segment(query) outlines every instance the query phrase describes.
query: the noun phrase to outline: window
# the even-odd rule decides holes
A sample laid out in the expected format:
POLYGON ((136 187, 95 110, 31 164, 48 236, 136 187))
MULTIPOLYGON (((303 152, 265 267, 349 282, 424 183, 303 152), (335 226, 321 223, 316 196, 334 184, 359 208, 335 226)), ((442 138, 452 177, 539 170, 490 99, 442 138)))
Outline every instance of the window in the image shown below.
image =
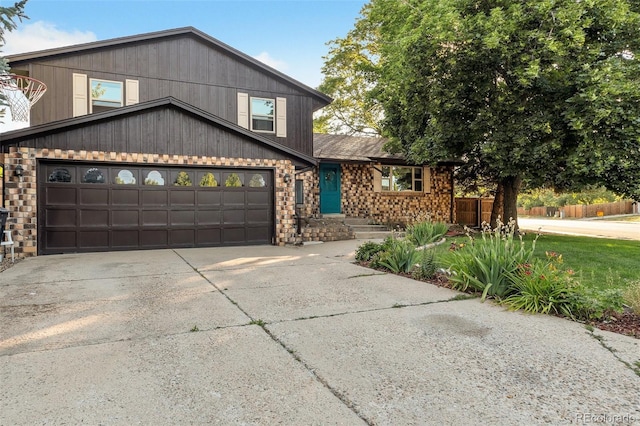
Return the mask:
POLYGON ((295 193, 296 205, 303 205, 304 203, 304 180, 299 179, 295 181, 295 193))
POLYGON ((101 183, 99 184, 105 183, 105 178, 103 172, 98 168, 88 168, 84 173, 82 179, 82 183, 101 183))
POLYGON ((90 113, 100 112, 123 106, 123 83, 121 82, 95 79, 90 79, 90 113))
POLYGON ((251 105, 251 130, 259 132, 264 132, 273 133, 275 130, 275 99, 251 98, 250 107, 251 105))
POLYGON ((115 178, 115 183, 119 185, 131 185, 136 184, 136 178, 131 170, 123 169, 121 170, 120 170, 115 178))
POLYGON ((424 187, 423 184, 423 167, 393 166, 382 166, 381 191, 409 191, 422 192, 424 187))
POLYGON ((48 178, 48 182, 61 182, 66 183, 71 182, 71 175, 68 169, 64 168, 55 168, 51 173, 48 178))
POLYGON ((158 170, 153 170, 148 173, 144 181, 144 185, 152 185, 163 186, 165 183, 163 172, 157 171, 158 170))

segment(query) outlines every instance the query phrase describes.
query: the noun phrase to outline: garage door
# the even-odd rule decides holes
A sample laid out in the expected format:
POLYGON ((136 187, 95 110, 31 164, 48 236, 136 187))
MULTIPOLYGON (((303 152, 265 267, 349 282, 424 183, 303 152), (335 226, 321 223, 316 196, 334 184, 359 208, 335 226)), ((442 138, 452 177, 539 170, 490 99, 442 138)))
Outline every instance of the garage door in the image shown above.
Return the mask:
POLYGON ((270 244, 273 236, 273 171, 263 169, 224 169, 177 167, 163 167, 111 164, 58 163, 40 162, 38 177, 38 192, 39 254, 103 251, 261 244, 270 244))

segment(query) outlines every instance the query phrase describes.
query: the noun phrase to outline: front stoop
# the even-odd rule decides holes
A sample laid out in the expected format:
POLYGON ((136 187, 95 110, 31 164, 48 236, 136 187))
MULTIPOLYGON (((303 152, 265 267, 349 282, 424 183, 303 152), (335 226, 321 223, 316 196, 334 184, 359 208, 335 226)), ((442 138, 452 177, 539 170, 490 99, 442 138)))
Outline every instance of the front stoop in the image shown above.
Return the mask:
POLYGON ((365 218, 345 218, 345 224, 349 226, 354 233, 356 239, 383 239, 393 235, 393 233, 387 226, 375 224, 369 219, 365 218))

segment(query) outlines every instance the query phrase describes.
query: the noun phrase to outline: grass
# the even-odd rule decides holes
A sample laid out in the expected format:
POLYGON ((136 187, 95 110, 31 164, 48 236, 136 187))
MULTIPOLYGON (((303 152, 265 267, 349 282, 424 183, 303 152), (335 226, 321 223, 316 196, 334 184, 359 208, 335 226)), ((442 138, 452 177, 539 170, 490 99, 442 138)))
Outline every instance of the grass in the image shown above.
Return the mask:
POLYGON ((634 215, 632 216, 614 217, 608 218, 606 217, 598 220, 614 221, 635 222, 640 222, 640 215, 634 215))
MULTIPOLYGON (((640 241, 616 240, 610 239, 546 234, 540 236, 536 244, 535 256, 544 259, 546 251, 553 251, 562 255, 566 266, 574 270, 579 281, 587 286, 601 289, 614 287, 625 288, 631 281, 640 280, 640 269, 638 265, 640 258, 640 241)), ((448 242, 438 247, 441 259, 447 256, 450 243, 450 239, 448 242)), ((535 234, 527 234, 524 238, 527 245, 535 238, 535 234)), ((454 241, 458 243, 468 243, 468 237, 457 237, 454 241)))

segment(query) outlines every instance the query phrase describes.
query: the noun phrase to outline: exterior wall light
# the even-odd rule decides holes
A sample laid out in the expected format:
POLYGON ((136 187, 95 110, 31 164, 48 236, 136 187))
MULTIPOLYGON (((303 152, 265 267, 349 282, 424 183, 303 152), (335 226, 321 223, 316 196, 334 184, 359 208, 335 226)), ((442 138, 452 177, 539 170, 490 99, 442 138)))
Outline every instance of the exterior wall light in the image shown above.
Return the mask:
POLYGON ((289 183, 291 182, 291 175, 287 173, 287 174, 284 175, 284 182, 288 184, 289 183))
POLYGON ((19 164, 15 167, 14 173, 16 177, 22 177, 24 173, 24 171, 23 167, 19 164))

